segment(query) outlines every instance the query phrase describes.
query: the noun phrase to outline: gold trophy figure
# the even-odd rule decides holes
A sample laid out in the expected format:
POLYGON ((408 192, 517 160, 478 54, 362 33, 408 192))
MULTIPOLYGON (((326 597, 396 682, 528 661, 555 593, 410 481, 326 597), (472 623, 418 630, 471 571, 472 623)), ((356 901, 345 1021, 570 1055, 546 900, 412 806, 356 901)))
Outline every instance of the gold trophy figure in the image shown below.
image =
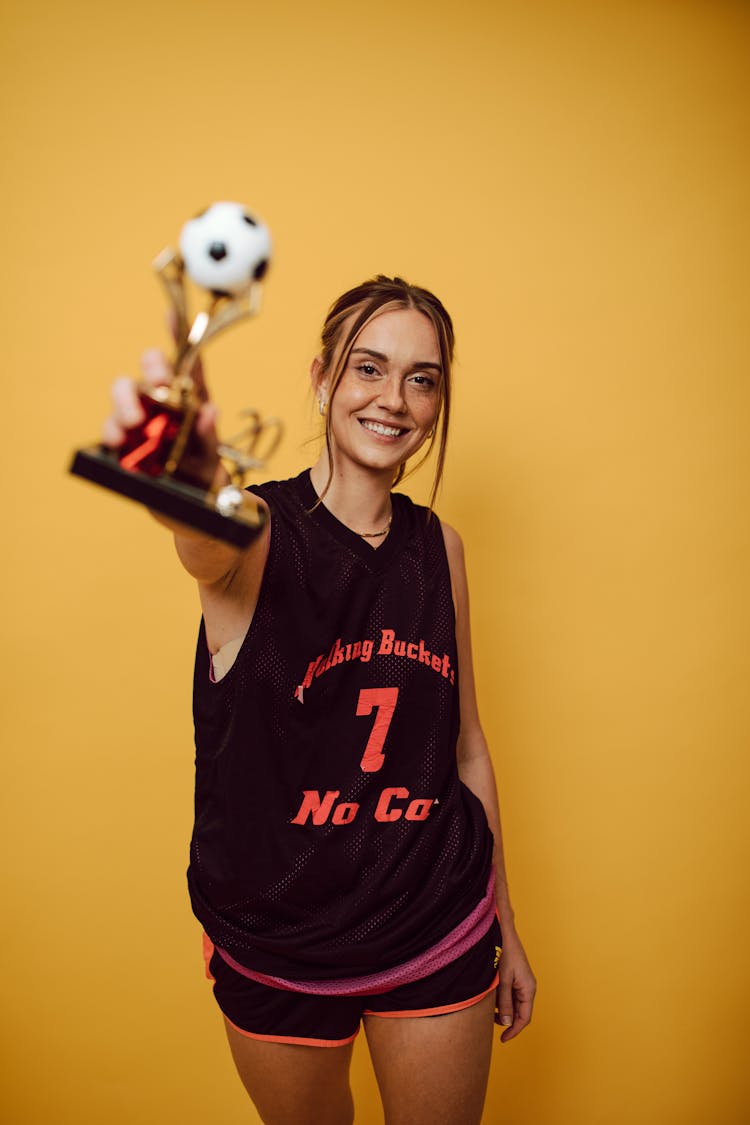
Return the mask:
POLYGON ((255 410, 246 411, 247 429, 217 449, 229 472, 230 483, 216 490, 190 472, 191 454, 195 446, 194 423, 202 401, 202 384, 192 375, 202 347, 226 328, 259 312, 261 283, 270 262, 271 242, 268 229, 239 203, 217 202, 182 227, 178 251, 166 247, 152 263, 170 300, 176 346, 173 380, 166 386, 138 388, 146 419, 127 433, 125 443, 116 451, 100 445, 76 451, 69 471, 133 499, 216 538, 240 546, 248 545, 263 527, 266 513, 243 487, 247 473, 261 468, 280 442, 282 427, 278 419, 263 420, 255 410), (209 293, 209 305, 190 321, 185 283, 186 276, 209 293))

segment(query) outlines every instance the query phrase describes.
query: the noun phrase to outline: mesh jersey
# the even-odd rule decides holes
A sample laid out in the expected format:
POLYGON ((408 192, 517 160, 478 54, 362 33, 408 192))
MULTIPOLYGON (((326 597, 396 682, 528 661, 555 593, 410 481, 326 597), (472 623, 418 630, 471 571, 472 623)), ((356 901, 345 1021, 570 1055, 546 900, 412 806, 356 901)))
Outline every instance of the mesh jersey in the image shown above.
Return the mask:
POLYGON ((255 615, 235 662, 225 677, 213 683, 203 621, 198 640, 194 686, 196 749, 195 821, 188 878, 193 909, 214 943, 248 968, 282 977, 324 981, 385 969, 420 955, 462 922, 485 896, 492 859, 492 837, 481 803, 458 779, 456 756, 459 719, 455 626, 448 564, 440 524, 403 494, 392 494, 393 520, 387 540, 376 550, 319 504, 307 470, 296 479, 254 487, 272 511, 270 546, 255 615))

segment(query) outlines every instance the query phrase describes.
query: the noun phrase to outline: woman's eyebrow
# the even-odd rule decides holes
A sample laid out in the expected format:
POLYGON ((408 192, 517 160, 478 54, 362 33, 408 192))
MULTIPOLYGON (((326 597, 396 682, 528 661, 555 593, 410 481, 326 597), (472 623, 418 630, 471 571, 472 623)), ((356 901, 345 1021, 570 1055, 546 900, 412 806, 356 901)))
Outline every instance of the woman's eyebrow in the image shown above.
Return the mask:
POLYGON ((387 363, 388 359, 387 355, 374 350, 362 347, 356 347, 358 348, 353 348, 351 354, 359 353, 366 354, 387 363))
MULTIPOLYGON (((383 353, 370 349, 362 347, 352 348, 351 354, 360 353, 365 354, 380 360, 385 363, 389 363, 389 357, 383 353)), ((419 361, 411 365, 411 369, 433 369, 439 372, 442 370, 442 364, 430 361, 419 361)))

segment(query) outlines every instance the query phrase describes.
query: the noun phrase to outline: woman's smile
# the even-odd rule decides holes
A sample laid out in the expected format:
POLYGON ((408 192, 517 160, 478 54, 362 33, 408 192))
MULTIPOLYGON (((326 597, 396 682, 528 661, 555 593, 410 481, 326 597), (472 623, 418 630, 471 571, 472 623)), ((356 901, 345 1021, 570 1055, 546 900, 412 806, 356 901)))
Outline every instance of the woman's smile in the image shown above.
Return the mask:
POLYGON ((366 418, 358 418, 359 423, 367 430, 379 436, 391 439, 397 439, 402 437, 409 432, 407 428, 396 427, 377 421, 366 418))

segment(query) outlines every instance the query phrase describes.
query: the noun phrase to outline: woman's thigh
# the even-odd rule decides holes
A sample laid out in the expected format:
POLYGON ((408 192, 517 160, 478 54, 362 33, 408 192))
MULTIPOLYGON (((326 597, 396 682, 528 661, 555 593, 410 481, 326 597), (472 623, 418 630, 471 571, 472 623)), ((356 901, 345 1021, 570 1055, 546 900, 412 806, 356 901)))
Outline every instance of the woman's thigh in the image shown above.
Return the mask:
POLYGON ((239 1075, 265 1125, 350 1125, 353 1120, 353 1105, 349 1082, 349 1070, 352 1052, 352 1042, 338 1047, 322 1047, 264 1041, 243 1035, 225 1018, 225 1025, 231 1051, 239 1075))
POLYGON ((476 1004, 446 1015, 397 1018, 367 1015, 364 1024, 374 1068, 384 1105, 386 1125, 479 1125, 485 1098, 493 1040, 495 997, 494 991, 476 1004))

